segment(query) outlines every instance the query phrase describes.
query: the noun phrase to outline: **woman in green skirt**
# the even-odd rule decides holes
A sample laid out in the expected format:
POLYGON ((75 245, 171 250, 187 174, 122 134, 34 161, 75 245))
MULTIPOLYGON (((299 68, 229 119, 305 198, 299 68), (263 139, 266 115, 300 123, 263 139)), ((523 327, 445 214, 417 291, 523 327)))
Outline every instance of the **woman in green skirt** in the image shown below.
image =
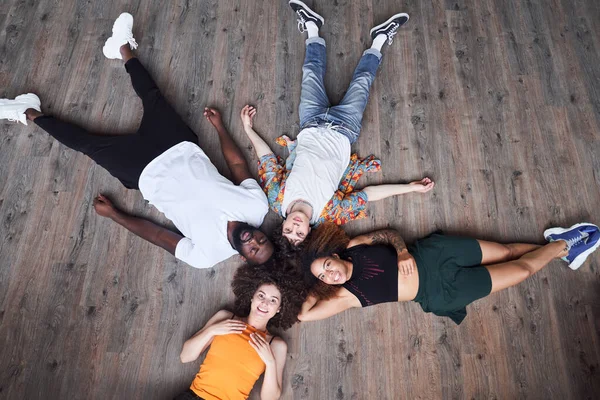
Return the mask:
POLYGON ((477 299, 518 284, 540 270, 555 258, 563 258, 572 269, 577 269, 600 244, 600 232, 597 226, 583 222, 566 229, 556 228, 546 230, 543 235, 549 243, 543 246, 523 243, 502 244, 462 237, 433 234, 407 247, 397 231, 390 229, 376 231, 351 239, 337 226, 330 224, 323 225, 316 229, 303 251, 302 260, 306 278, 312 289, 298 318, 302 321, 308 321, 324 319, 353 307, 364 307, 386 302, 414 301, 420 304, 424 311, 451 318, 457 325, 466 317, 466 306, 477 299))

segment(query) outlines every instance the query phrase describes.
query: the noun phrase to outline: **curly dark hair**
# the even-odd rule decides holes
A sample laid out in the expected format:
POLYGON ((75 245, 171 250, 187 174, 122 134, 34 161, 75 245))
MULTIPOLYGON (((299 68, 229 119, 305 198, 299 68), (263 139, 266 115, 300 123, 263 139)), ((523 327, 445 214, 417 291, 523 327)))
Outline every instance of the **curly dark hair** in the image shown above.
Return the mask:
POLYGON ((298 321, 297 317, 301 309, 302 304, 307 295, 307 291, 303 283, 300 268, 291 260, 283 259, 274 255, 269 261, 260 265, 244 265, 238 268, 232 282, 232 288, 235 295, 234 314, 244 317, 249 315, 252 298, 260 286, 264 284, 274 284, 281 293, 281 308, 279 313, 269 320, 268 329, 279 329, 286 330, 298 321))
POLYGON ((350 239, 342 229, 338 225, 331 223, 324 223, 312 231, 311 237, 304 241, 300 259, 302 267, 304 283, 309 289, 310 293, 322 299, 326 299, 334 297, 339 287, 336 285, 329 285, 324 283, 315 277, 311 271, 311 265, 316 259, 329 256, 336 254, 341 255, 347 248, 350 239))
POLYGON ((272 232, 271 236, 271 240, 277 248, 278 257, 286 259, 298 259, 306 243, 311 236, 312 229, 308 234, 304 241, 295 246, 283 235, 283 224, 281 224, 272 232))

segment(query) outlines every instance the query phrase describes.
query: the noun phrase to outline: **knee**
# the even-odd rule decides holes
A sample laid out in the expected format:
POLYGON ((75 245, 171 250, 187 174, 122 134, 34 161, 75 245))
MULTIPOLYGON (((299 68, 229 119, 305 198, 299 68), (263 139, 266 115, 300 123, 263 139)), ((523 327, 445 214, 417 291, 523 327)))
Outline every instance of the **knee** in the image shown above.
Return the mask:
POLYGON ((354 76, 353 83, 359 84, 361 87, 365 88, 369 88, 375 78, 375 75, 368 71, 361 71, 354 76))
POLYGON ((502 244, 500 250, 499 248, 501 260, 506 261, 514 260, 516 257, 515 258, 515 253, 513 248, 510 244, 506 245, 502 244))
POLYGON ((519 259, 514 261, 517 266, 519 266, 520 269, 523 276, 523 280, 533 275, 536 271, 536 269, 534 265, 527 260, 525 259, 519 259))

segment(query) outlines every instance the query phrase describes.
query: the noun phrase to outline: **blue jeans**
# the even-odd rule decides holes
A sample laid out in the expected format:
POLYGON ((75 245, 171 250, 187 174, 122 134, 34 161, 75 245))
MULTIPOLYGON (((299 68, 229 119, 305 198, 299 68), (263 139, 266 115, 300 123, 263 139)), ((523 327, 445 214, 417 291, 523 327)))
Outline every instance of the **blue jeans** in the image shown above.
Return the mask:
POLYGON ((367 49, 363 54, 356 68, 348 89, 340 104, 332 107, 325 90, 324 81, 326 66, 326 51, 324 38, 319 37, 306 39, 306 53, 303 68, 301 95, 299 109, 300 125, 301 129, 312 126, 331 124, 340 133, 345 135, 352 144, 358 139, 361 129, 363 114, 368 101, 370 88, 381 61, 382 54, 374 49, 367 49))

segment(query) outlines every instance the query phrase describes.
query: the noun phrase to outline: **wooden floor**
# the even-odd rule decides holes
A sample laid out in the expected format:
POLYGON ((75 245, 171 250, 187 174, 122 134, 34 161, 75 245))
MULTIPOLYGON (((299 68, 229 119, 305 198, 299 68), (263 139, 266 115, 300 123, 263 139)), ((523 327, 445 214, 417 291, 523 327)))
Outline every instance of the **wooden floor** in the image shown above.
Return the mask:
MULTIPOLYGON (((363 183, 398 182, 429 176, 438 183, 433 194, 390 199, 370 206, 370 218, 347 226, 351 234, 392 225, 410 241, 437 229, 501 242, 522 241, 541 243, 544 228, 584 221, 599 223, 600 179, 600 3, 596 0, 368 0, 307 1, 327 20, 320 34, 327 40, 329 64, 326 85, 332 101, 340 101, 363 50, 370 44, 369 28, 397 11, 409 12, 412 17, 385 52, 365 115, 362 136, 354 147, 362 155, 381 156, 384 172, 370 175, 363 183)), ((228 284, 239 261, 234 259, 209 270, 195 270, 94 213, 90 200, 99 192, 109 194, 120 207, 165 223, 164 217, 87 158, 60 145, 35 125, 26 126, 0 122, 0 399, 168 399, 188 387, 200 363, 180 364, 181 344, 232 299, 228 284)), ((40 96, 45 111, 100 132, 134 132, 141 118, 142 109, 120 61, 105 59, 100 51, 119 12, 130 11, 135 17, 134 33, 140 45, 138 54, 171 102, 200 137, 200 143, 227 176, 215 133, 200 114, 206 104, 220 108, 235 138, 253 163, 257 161, 237 117, 243 104, 252 103, 260 110, 254 127, 266 138, 298 134, 298 107, 304 42, 285 0, 137 1, 51 1, 5 0, 0 3, 0 98, 32 91, 40 96)), ((422 312, 417 304, 391 304, 351 311, 323 322, 298 324, 285 333, 290 349, 284 375, 284 399, 583 399, 600 397, 600 253, 594 254, 578 272, 557 261, 521 285, 474 303, 463 325, 422 312)), ((271 215, 266 224, 272 228, 278 219, 271 215)))

